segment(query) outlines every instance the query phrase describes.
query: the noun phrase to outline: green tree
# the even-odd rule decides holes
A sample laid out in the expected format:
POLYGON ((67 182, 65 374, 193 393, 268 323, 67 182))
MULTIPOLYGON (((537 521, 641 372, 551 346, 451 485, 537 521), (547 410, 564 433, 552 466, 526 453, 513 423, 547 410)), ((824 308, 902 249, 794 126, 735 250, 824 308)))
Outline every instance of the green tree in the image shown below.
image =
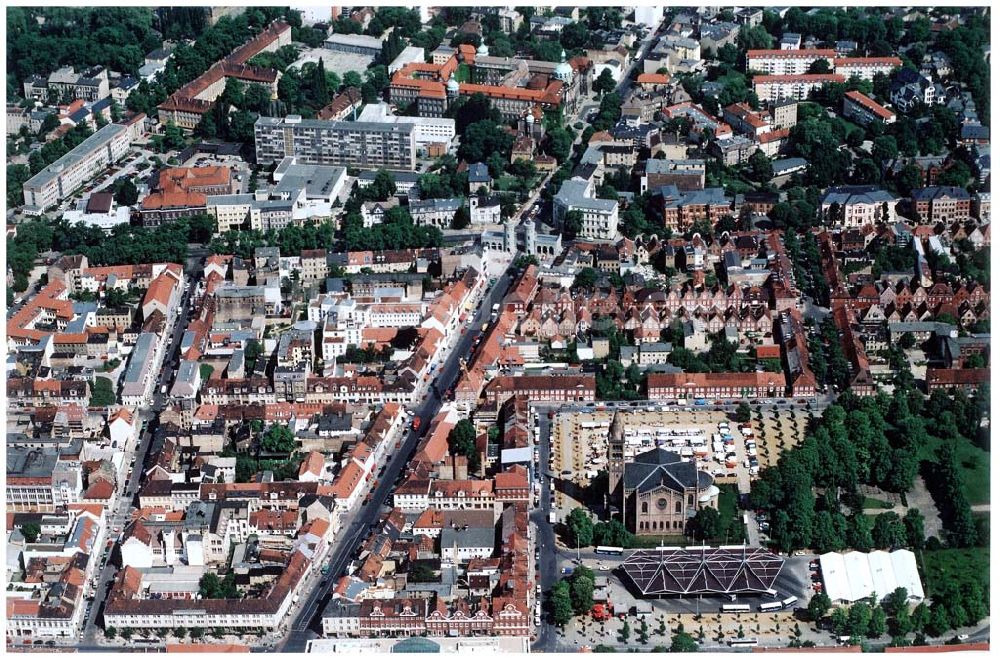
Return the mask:
POLYGON ((773 167, 770 158, 761 151, 757 150, 751 156, 749 160, 750 173, 753 180, 760 183, 768 183, 773 177, 773 167))
POLYGON ((596 285, 598 274, 595 268, 585 267, 576 274, 572 287, 575 288, 591 289, 596 285))
POLYGON ((593 544, 594 534, 594 527, 591 518, 583 508, 578 507, 573 509, 566 519, 565 524, 567 535, 567 545, 573 547, 578 546, 589 546, 593 544))
POLYGON ((571 153, 573 141, 573 137, 567 129, 562 127, 558 127, 549 131, 545 145, 545 151, 559 162, 563 162, 567 160, 571 153))
POLYGON ((474 471, 479 471, 480 459, 479 454, 476 448, 476 437, 475 426, 467 419, 461 419, 450 432, 448 441, 450 452, 455 455, 463 455, 467 457, 469 462, 469 468, 474 471))
POLYGON ((586 567, 582 566, 577 566, 570 579, 570 596, 573 610, 576 615, 585 615, 593 608, 594 602, 593 596, 595 584, 594 575, 592 571, 586 567))
POLYGON ((116 181, 114 189, 114 199, 118 204, 126 206, 134 206, 138 201, 139 192, 131 177, 122 177, 116 181))
POLYGON ((718 512, 715 508, 709 507, 702 507, 689 522, 690 532, 697 541, 710 540, 720 536, 722 528, 721 520, 718 512))
POLYGON ((609 69, 605 68, 601 73, 594 81, 592 85, 593 90, 597 92, 601 95, 614 91, 617 85, 609 69))
POLYGON ((699 649, 698 644, 693 637, 684 630, 683 625, 679 625, 676 631, 673 633, 670 648, 670 652, 677 653, 682 653, 697 652, 699 649))
POLYGON ((579 210, 570 210, 563 215, 562 226, 563 232, 566 237, 571 239, 576 237, 583 229, 583 213, 579 210))
POLYGON ((847 634, 859 638, 867 635, 872 615, 872 607, 866 602, 853 604, 849 609, 848 616, 847 634))
POLYGON ((752 416, 752 411, 750 405, 745 402, 740 402, 735 413, 735 418, 737 422, 745 423, 750 421, 752 416))
POLYGON ((34 543, 37 539, 41 532, 40 524, 33 522, 26 522, 21 527, 21 533, 28 543, 34 543))
POLYGON ((548 600, 552 623, 560 627, 564 627, 573 617, 573 609, 570 596, 569 585, 566 580, 560 580, 550 589, 548 600))
POLYGON ((375 201, 386 201, 394 196, 398 190, 393 175, 387 170, 380 168, 376 173, 373 182, 366 190, 365 198, 375 201))
POLYGON ((886 634, 888 628, 886 612, 880 607, 876 607, 872 612, 868 628, 868 636, 872 638, 878 638, 886 634))
POLYGON ((918 509, 911 507, 903 518, 903 523, 906 530, 907 541, 910 546, 919 549, 924 544, 925 534, 924 518, 918 509))
POLYGON ((107 627, 104 632, 105 637, 109 639, 113 640, 117 637, 118 633, 116 627, 107 627))
POLYGON ((261 440, 261 446, 267 453, 279 453, 288 454, 296 449, 296 443, 295 436, 287 426, 278 424, 274 424, 266 431, 261 440))
POLYGON ((105 407, 115 404, 117 398, 111 380, 105 377, 95 377, 94 381, 91 385, 91 389, 90 406, 105 407))
POLYGON ((820 622, 828 613, 832 605, 830 598, 825 592, 818 592, 811 597, 807 610, 809 619, 814 622, 820 622))

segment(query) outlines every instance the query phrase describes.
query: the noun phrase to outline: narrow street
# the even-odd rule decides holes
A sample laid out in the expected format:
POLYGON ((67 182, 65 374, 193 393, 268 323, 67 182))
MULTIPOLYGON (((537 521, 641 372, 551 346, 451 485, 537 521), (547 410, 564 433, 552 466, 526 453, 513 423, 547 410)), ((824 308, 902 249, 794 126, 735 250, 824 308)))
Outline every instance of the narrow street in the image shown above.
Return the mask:
MULTIPOLYGON (((406 469, 422 434, 441 408, 444 401, 431 391, 414 408, 414 416, 420 418, 422 431, 408 430, 402 447, 394 453, 378 486, 372 493, 372 501, 349 514, 330 552, 329 564, 331 577, 313 590, 291 623, 291 629, 277 645, 275 650, 281 652, 303 652, 309 640, 320 636, 321 624, 319 616, 330 598, 330 592, 368 532, 383 512, 399 477, 406 469)), ((438 377, 438 390, 446 390, 454 384, 459 374, 459 361, 471 354, 473 341, 481 332, 481 325, 489 316, 493 304, 500 302, 511 284, 512 276, 505 272, 487 293, 468 330, 461 336, 441 367, 438 377)))

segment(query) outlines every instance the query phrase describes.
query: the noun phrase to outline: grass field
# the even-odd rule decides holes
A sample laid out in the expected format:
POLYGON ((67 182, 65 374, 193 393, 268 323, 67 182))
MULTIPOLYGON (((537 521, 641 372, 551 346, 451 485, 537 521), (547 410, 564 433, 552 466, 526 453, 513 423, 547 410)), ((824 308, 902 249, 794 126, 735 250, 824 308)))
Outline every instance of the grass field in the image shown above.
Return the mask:
POLYGON ((873 498, 866 497, 862 505, 862 509, 891 509, 892 505, 887 503, 884 501, 873 498))
POLYGON ((988 588, 990 562, 989 547, 963 549, 945 549, 930 551, 923 551, 920 560, 923 567, 924 584, 926 593, 932 596, 946 583, 953 582, 960 585, 967 581, 978 581, 988 588))
MULTIPOLYGON (((956 453, 961 470, 965 492, 971 506, 990 502, 989 479, 989 453, 968 441, 962 440, 955 443, 956 453)), ((935 453, 943 441, 931 436, 920 456, 921 460, 935 461, 935 453)))

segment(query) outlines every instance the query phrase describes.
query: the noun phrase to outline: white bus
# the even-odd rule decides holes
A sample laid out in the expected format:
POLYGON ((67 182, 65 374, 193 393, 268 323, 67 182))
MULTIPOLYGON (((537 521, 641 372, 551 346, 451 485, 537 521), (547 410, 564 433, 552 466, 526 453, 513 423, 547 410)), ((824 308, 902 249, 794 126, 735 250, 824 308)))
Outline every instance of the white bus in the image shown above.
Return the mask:
POLYGON ((741 646, 753 647, 758 645, 758 641, 757 638, 744 638, 742 639, 733 639, 729 641, 729 645, 733 647, 743 647, 741 646))
POLYGON ((798 600, 796 596, 791 596, 781 601, 782 607, 788 607, 794 605, 798 600))
POLYGON ((784 607, 782 603, 777 601, 773 602, 763 603, 759 605, 759 612, 771 612, 780 610, 784 607))
POLYGON ((749 604, 729 604, 721 606, 721 612, 726 613, 747 613, 751 611, 751 608, 749 604))
POLYGON ((620 547, 610 546, 598 546, 594 549, 596 554, 616 555, 623 555, 624 548, 620 547))

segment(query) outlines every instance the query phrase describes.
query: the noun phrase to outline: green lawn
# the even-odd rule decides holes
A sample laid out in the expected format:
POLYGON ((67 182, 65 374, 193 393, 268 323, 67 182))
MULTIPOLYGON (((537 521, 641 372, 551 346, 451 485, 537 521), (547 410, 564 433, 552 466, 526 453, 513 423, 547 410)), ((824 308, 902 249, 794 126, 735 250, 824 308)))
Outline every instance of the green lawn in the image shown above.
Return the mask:
MULTIPOLYGON (((957 457, 962 470, 964 489, 970 505, 975 505, 990 502, 989 479, 989 453, 966 440, 960 440, 955 443, 957 457)), ((943 442, 935 437, 931 437, 920 455, 921 460, 934 461, 936 451, 943 442)))
POLYGON ((965 549, 944 549, 932 551, 923 551, 920 560, 922 564, 925 592, 932 596, 939 591, 945 583, 954 582, 960 585, 969 580, 981 582, 984 586, 989 587, 989 571, 990 563, 988 546, 965 549))
POLYGON ((864 509, 889 509, 893 506, 883 501, 875 498, 865 497, 862 507, 864 509))
POLYGON ((462 83, 466 83, 470 81, 471 70, 468 64, 462 63, 458 67, 455 73, 456 81, 462 83))

